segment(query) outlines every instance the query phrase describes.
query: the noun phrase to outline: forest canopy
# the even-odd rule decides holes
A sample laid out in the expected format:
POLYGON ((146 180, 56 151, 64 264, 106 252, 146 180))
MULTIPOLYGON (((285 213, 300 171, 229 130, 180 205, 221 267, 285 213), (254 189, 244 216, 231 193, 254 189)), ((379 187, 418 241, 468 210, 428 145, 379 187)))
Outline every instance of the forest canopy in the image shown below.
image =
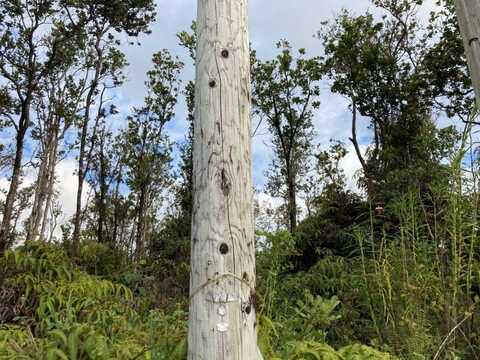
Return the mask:
MULTIPOLYGON (((265 44, 253 41, 249 52, 249 100, 253 149, 254 183, 254 201, 256 280, 244 273, 229 280, 257 287, 242 310, 249 315, 253 306, 259 349, 265 359, 480 359, 480 275, 478 114, 472 77, 454 1, 390 0, 369 0, 366 13, 344 9, 329 18, 319 14, 316 28, 303 36, 315 38, 316 48, 303 48, 285 38, 268 45, 270 57, 263 56, 265 44), (328 113, 328 101, 335 101, 337 116, 328 113), (328 140, 326 127, 343 131, 328 140)), ((177 47, 154 49, 142 90, 134 105, 122 95, 132 79, 131 51, 143 53, 144 44, 168 34, 155 34, 155 20, 166 21, 154 0, 4 0, 0 6, 0 359, 187 359, 188 309, 193 297, 190 289, 192 221, 197 213, 194 190, 199 133, 196 121, 199 90, 191 70, 205 59, 197 58, 197 44, 205 41, 196 22, 176 34, 177 47), (76 189, 65 202, 65 182, 76 189)), ((232 190, 229 176, 222 171, 218 180, 225 194, 232 190)), ((212 76, 207 91, 226 90, 228 86, 212 76)), ((235 57, 224 50, 219 55, 223 60, 235 57)))

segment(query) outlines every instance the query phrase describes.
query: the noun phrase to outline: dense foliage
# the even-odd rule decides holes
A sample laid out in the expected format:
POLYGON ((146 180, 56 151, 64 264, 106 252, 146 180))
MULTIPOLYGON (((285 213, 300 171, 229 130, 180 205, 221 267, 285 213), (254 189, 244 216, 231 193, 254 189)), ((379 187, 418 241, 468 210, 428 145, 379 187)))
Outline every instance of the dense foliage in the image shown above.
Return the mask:
MULTIPOLYGON (((423 0, 372 0, 372 11, 357 16, 345 10, 322 25, 316 36, 323 46, 323 54, 312 54, 281 39, 273 59, 263 59, 252 49, 252 137, 262 136, 274 151, 262 193, 271 197, 278 206, 257 202, 255 209, 257 232, 257 291, 255 298, 260 349, 266 360, 480 359, 480 275, 478 114, 473 110, 473 93, 452 0, 440 0, 428 19, 419 16, 423 0), (318 143, 323 128, 317 128, 316 118, 323 105, 319 100, 325 91, 344 96, 347 115, 335 121, 348 122, 349 139, 332 139, 329 144, 318 143), (349 179, 343 165, 350 151, 362 168, 349 179)), ((177 35, 179 45, 193 63, 187 65, 167 50, 156 51, 146 78, 146 94, 138 107, 126 109, 115 102, 116 91, 127 80, 125 48, 148 34, 155 14, 153 0, 91 1, 77 0, 7 0, 0 3, 0 134, 0 171, 2 185, 0 237, 0 359, 122 359, 186 359, 192 201, 195 85, 192 79, 183 86, 185 68, 195 63, 196 25, 177 35), (70 160, 75 168, 76 198, 71 200, 74 213, 64 222, 58 184, 62 176, 58 166, 70 160), (184 140, 176 144, 170 139, 169 124, 186 121, 184 140), (187 119, 178 119, 176 107, 185 102, 187 119)))
MULTIPOLYGON (((453 158, 449 172, 452 188, 432 188, 431 204, 426 205, 418 193, 409 193, 386 209, 388 216, 397 219, 395 224, 369 210, 364 202, 364 223, 355 222, 350 226, 343 225, 343 241, 331 241, 335 246, 323 244, 325 224, 336 224, 338 219, 325 217, 321 223, 307 219, 300 224, 298 233, 293 236, 287 231, 260 234, 257 254, 259 343, 265 359, 394 359, 389 353, 408 359, 427 359, 433 356, 446 359, 471 358, 479 351, 478 316, 480 270, 476 211, 479 198, 470 192, 472 184, 461 167, 465 147, 453 158), (305 234, 318 241, 316 245, 309 243, 317 254, 309 263, 301 261, 305 234)), ((171 271, 172 262, 151 261, 131 266, 127 254, 98 243, 84 243, 78 265, 72 265, 61 246, 34 242, 7 252, 2 260, 1 303, 0 358, 11 359, 111 359, 184 359, 186 348, 186 292, 174 292, 173 281, 187 282, 188 267, 183 274, 171 271), (170 278, 169 286, 163 287, 158 282, 158 278, 170 278), (170 296, 159 296, 168 289, 170 296)), ((329 204, 326 199, 319 207, 326 211, 337 203, 333 198, 329 204)))
MULTIPOLYGON (((110 280, 90 274, 70 264, 62 248, 35 243, 26 245, 15 251, 8 251, 2 261, 5 271, 2 281, 0 316, 3 324, 0 328, 0 359, 184 359, 186 355, 186 313, 179 304, 167 314, 151 308, 151 298, 139 290, 137 282, 133 290, 124 284, 134 285, 129 278, 135 272, 115 273, 116 280, 110 280)), ((260 332, 262 348, 269 359, 303 359, 307 358, 338 359, 366 359, 372 356, 391 358, 367 347, 358 345, 344 347, 337 351, 324 343, 326 331, 338 317, 332 313, 339 303, 336 299, 326 300, 307 294, 304 301, 299 301, 293 308, 297 315, 283 325, 264 316, 260 318, 260 332), (296 329, 284 334, 286 343, 279 343, 279 329, 287 326, 296 329), (315 323, 310 323, 310 315, 314 315, 315 323), (298 331, 308 323, 305 330, 298 331)), ((101 246, 97 246, 93 253, 102 258, 102 263, 115 260, 101 246)), ((85 248, 81 255, 87 265, 92 263, 91 249, 85 248)))

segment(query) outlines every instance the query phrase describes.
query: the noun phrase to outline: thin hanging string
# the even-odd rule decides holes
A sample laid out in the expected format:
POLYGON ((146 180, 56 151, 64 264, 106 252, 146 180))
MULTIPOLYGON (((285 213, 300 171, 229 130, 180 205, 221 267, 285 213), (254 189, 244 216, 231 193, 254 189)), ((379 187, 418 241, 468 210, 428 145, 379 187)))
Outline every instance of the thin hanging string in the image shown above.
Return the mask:
POLYGON ((255 291, 254 289, 249 282, 238 276, 232 273, 227 272, 219 275, 212 279, 209 279, 201 285, 194 290, 189 297, 189 301, 190 301, 199 293, 210 284, 218 281, 224 278, 225 278, 229 277, 234 279, 245 285, 253 292, 255 291))

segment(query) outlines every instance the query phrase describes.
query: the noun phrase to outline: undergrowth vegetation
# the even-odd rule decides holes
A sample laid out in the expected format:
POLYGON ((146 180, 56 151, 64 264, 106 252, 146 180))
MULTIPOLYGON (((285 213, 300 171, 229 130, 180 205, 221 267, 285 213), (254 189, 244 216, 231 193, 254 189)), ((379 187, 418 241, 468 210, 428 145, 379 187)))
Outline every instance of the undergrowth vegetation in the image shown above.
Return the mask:
POLYGON ((179 310, 166 315, 158 311, 150 311, 146 308, 144 299, 135 299, 131 289, 123 285, 91 275, 72 266, 61 248, 34 243, 27 245, 16 251, 8 252, 3 261, 6 268, 6 278, 2 279, 2 299, 1 314, 3 325, 0 329, 0 359, 147 359, 156 353, 163 354, 157 359, 181 359, 186 348, 185 339, 185 313, 179 310))
MULTIPOLYGON (((289 345, 304 339, 303 347, 311 346, 308 341, 327 343, 338 348, 353 343, 363 343, 405 359, 478 359, 480 352, 480 309, 480 261, 478 229, 478 193, 477 162, 471 155, 475 146, 470 140, 470 131, 468 127, 463 136, 464 140, 443 170, 441 179, 424 192, 413 189, 380 211, 373 209, 354 219, 336 235, 339 241, 326 243, 324 219, 315 226, 315 220, 311 218, 300 224, 297 235, 293 236, 286 232, 265 235, 258 257, 259 281, 262 295, 260 312, 268 318, 274 342, 263 345, 267 349, 280 348, 287 349, 289 345), (317 260, 310 266, 305 266, 305 258, 317 260)), ((324 208, 341 208, 333 201, 325 203, 324 208)))
MULTIPOLYGON (((480 350, 479 295, 480 266, 478 248, 477 200, 459 160, 453 159, 448 175, 451 179, 449 191, 444 187, 432 188, 428 198, 423 198, 413 191, 385 210, 385 214, 379 216, 373 211, 364 218, 366 222, 353 224, 346 232, 351 252, 346 256, 331 248, 317 247, 318 260, 308 268, 299 270, 298 259, 302 257, 301 237, 295 237, 286 231, 262 234, 257 253, 259 345, 265 359, 431 359, 476 359, 480 350)), ((73 265, 60 245, 46 245, 34 242, 6 253, 1 265, 5 270, 1 279, 0 332, 0 359, 186 359, 187 297, 175 291, 169 304, 160 303, 149 287, 171 273, 156 262, 127 266, 123 259, 125 255, 102 244, 84 243, 77 265, 73 265)))
MULTIPOLYGON (((295 236, 287 231, 259 234, 257 245, 257 271, 258 293, 256 305, 260 349, 267 360, 392 359, 478 359, 480 352, 479 314, 480 296, 480 256, 478 248, 478 203, 476 162, 467 162, 469 128, 461 146, 445 168, 442 179, 423 192, 414 189, 379 211, 349 192, 325 198, 320 206, 321 221, 315 220, 315 215, 301 223, 295 236), (354 196, 360 208, 366 210, 348 221, 344 217, 341 231, 332 232, 325 222, 336 222, 323 215, 337 207, 336 200, 354 196)), ((1 260, 0 297, 0 359, 170 359, 185 359, 187 349, 188 259, 165 261, 167 256, 147 257, 138 262, 130 262, 127 254, 110 245, 87 241, 82 244, 79 258, 72 262, 63 245, 30 242, 7 252, 1 260)))
MULTIPOLYGON (((152 310, 152 301, 145 295, 135 295, 129 287, 87 272, 71 264, 61 247, 30 243, 14 251, 8 251, 2 261, 2 267, 6 269, 2 282, 0 315, 2 323, 0 327, 0 359, 186 359, 186 326, 187 315, 180 305, 167 314, 159 310, 152 310)), ((305 291, 304 298, 291 305, 292 315, 289 319, 270 319, 266 313, 259 315, 260 346, 267 359, 346 359, 392 358, 365 346, 357 345, 344 347, 337 351, 325 343, 329 329, 339 317, 335 312, 340 302, 335 298, 324 300, 305 291)), ((276 270, 272 268, 268 272, 273 275, 276 270)), ((97 248, 100 254, 109 253, 97 248)), ((86 255, 89 251, 81 251, 86 255)))

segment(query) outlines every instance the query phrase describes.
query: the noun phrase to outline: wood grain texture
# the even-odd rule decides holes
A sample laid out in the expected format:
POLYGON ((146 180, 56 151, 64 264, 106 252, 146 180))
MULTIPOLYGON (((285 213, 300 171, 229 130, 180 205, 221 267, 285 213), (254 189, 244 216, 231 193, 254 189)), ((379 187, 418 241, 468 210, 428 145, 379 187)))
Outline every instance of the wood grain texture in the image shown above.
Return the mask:
POLYGON ((255 311, 255 256, 250 121, 250 70, 247 10, 247 0, 199 0, 197 25, 198 37, 196 60, 196 78, 194 140, 194 203, 192 223, 189 331, 188 339, 189 345, 188 360, 256 360, 261 358, 257 346, 255 311))
POLYGON ((477 105, 480 106, 480 0, 455 0, 458 19, 463 39, 473 83, 474 88, 476 92, 477 105))

